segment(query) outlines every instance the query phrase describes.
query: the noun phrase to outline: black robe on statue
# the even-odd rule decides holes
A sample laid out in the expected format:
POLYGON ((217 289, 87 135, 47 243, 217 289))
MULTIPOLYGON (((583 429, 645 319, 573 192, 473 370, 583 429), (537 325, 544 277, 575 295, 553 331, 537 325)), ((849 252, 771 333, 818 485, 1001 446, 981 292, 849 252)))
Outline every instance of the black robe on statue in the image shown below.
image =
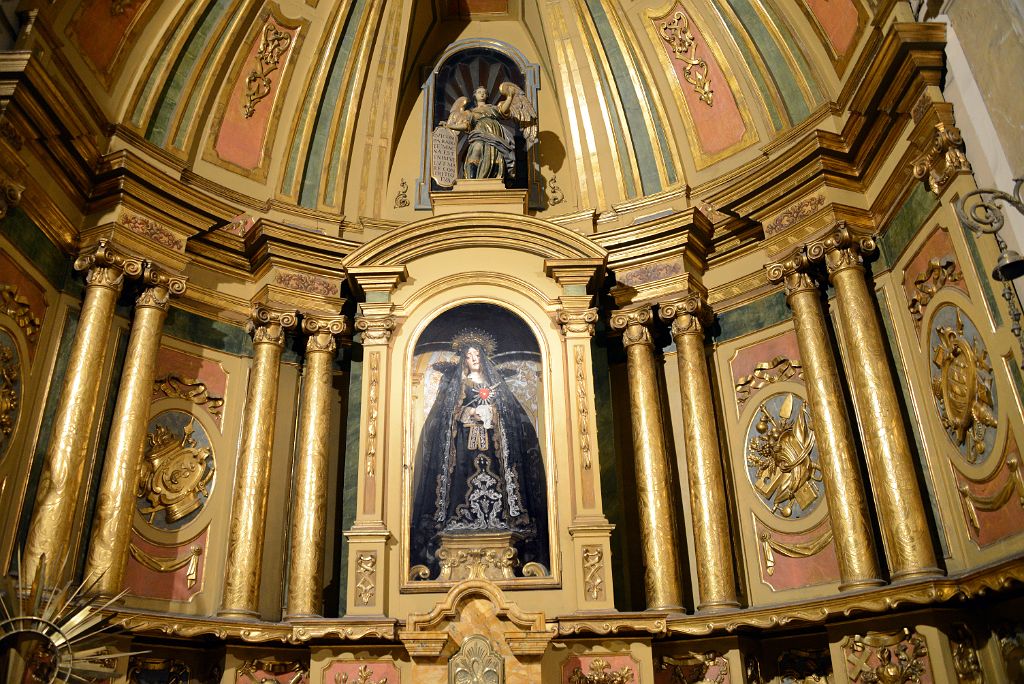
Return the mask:
POLYGON ((444 372, 437 395, 423 428, 415 460, 410 546, 411 566, 424 564, 430 571, 430 577, 437 577, 439 570, 436 553, 440 545, 439 534, 468 534, 480 532, 513 532, 522 539, 517 545, 521 565, 534 561, 550 569, 547 521, 547 505, 545 473, 536 431, 525 411, 485 352, 479 349, 483 384, 473 383, 464 371, 463 355, 471 347, 465 347, 456 362, 434 365, 444 372))

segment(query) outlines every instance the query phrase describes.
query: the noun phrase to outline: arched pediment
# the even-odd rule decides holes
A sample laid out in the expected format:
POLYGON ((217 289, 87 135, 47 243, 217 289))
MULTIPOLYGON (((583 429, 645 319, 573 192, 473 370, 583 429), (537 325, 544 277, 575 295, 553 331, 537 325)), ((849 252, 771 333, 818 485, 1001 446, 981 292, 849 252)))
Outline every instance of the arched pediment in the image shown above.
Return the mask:
POLYGON ((394 266, 404 264, 431 254, 469 247, 485 247, 500 248, 532 254, 545 259, 606 259, 608 251, 588 238, 558 224, 530 217, 487 212, 469 213, 428 218, 395 229, 364 245, 349 255, 343 262, 345 268, 368 266, 394 266))

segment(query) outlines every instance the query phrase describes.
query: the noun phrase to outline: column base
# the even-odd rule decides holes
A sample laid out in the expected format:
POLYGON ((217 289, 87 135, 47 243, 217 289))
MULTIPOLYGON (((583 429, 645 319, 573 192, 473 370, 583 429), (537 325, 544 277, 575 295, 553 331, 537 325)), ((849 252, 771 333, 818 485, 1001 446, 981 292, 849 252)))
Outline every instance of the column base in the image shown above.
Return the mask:
POLYGON ((892 583, 900 582, 914 579, 930 577, 940 577, 945 576, 946 572, 937 567, 928 568, 892 573, 892 583))
POLYGON ((853 591, 881 586, 885 585, 886 583, 882 578, 872 578, 870 579, 857 580, 839 584, 838 589, 842 592, 853 591))
POLYGON ((700 614, 713 614, 727 612, 740 609, 740 603, 736 601, 724 601, 720 602, 711 602, 698 605, 696 612, 700 614))
POLYGON ((217 617, 229 619, 249 620, 250 619, 260 619, 259 611, 238 609, 223 609, 217 612, 217 617))

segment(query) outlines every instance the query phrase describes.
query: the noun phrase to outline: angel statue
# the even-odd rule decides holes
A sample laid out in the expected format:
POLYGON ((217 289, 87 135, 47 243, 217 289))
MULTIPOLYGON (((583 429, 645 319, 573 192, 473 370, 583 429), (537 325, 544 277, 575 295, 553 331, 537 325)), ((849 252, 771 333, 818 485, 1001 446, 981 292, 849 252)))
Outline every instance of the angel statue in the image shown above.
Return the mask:
POLYGON ((524 91, 512 82, 504 82, 499 87, 499 92, 505 97, 495 105, 487 103, 487 90, 482 85, 474 91, 475 105, 472 109, 467 109, 468 98, 463 96, 456 99, 448 118, 435 132, 434 178, 441 186, 450 187, 452 183, 446 182, 448 174, 436 172, 441 159, 455 160, 454 148, 458 132, 468 132, 463 163, 459 177, 471 179, 516 177, 515 142, 508 129, 501 123, 500 119, 511 119, 517 123, 529 149, 537 140, 537 113, 524 91), (446 135, 447 146, 437 139, 446 135), (446 147, 452 151, 446 155, 440 148, 446 147))

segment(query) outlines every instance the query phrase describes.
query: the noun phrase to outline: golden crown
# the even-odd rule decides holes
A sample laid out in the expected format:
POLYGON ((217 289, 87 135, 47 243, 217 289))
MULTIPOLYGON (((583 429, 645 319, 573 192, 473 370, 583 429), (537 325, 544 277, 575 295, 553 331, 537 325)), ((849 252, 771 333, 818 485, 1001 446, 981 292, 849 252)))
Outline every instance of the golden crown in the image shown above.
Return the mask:
POLYGON ((493 356, 495 350, 497 346, 496 340, 492 335, 477 328, 465 328, 458 333, 452 340, 451 346, 453 350, 460 352, 469 347, 476 347, 485 351, 488 356, 493 356))

